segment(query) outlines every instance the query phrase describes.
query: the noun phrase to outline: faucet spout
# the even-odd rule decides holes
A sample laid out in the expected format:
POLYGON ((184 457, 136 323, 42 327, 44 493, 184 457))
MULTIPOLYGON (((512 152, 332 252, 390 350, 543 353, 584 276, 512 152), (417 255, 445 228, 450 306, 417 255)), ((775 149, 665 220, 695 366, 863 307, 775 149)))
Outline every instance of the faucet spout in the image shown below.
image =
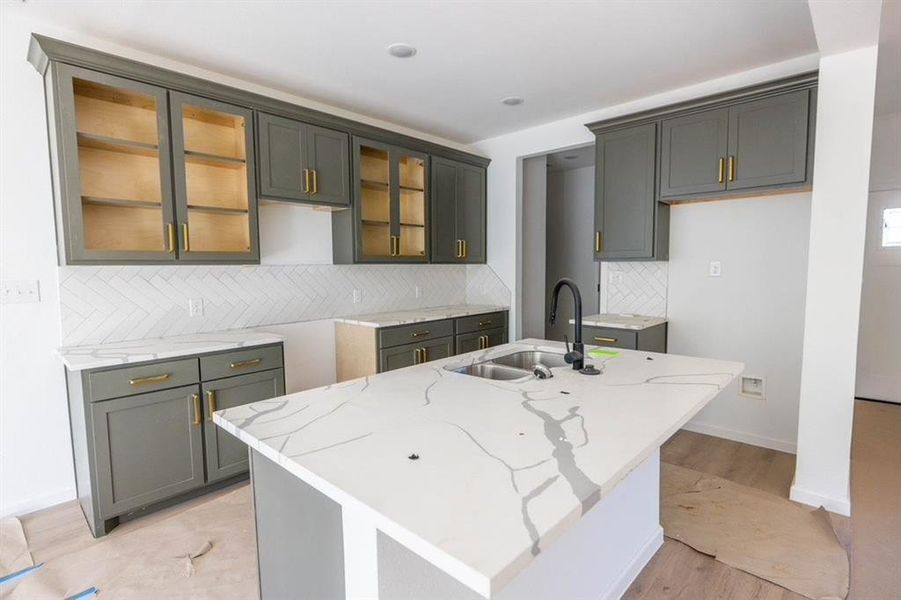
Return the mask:
POLYGON ((566 355, 568 362, 572 362, 574 370, 581 370, 584 365, 584 345, 582 341, 582 303, 580 291, 576 283, 571 278, 561 278, 555 285, 553 289, 549 322, 553 325, 556 319, 559 292, 564 286, 569 288, 573 296, 575 311, 574 335, 573 350, 566 355))

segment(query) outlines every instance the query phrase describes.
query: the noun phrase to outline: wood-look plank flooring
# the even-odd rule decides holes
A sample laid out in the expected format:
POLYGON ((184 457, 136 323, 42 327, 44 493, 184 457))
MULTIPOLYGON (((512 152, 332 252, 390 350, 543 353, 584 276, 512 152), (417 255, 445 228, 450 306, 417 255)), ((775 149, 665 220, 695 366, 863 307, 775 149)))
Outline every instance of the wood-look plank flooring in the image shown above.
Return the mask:
MULTIPOLYGON (((901 597, 901 406, 858 401, 855 416, 852 468, 853 537, 848 519, 833 517, 840 539, 847 547, 852 546, 850 600, 882 600, 901 597)), ((802 600, 802 596, 721 563, 678 542, 668 539, 623 597, 628 600, 802 600)), ((667 462, 725 478, 788 498, 796 460, 793 455, 681 430, 662 448, 662 459, 667 462)), ((76 502, 70 502, 22 517, 23 525, 35 562, 47 561, 94 543, 76 502)), ((111 536, 122 536, 210 499, 211 494, 121 525, 112 531, 111 536)), ((225 494, 233 488, 227 488, 213 494, 225 494)))

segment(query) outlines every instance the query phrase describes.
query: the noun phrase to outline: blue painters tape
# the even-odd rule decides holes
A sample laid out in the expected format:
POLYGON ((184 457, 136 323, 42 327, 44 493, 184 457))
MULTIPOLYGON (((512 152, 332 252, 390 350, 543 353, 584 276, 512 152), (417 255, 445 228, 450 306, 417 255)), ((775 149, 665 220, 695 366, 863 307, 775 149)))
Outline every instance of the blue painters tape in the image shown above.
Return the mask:
POLYGON ((14 583, 38 571, 43 567, 45 563, 40 563, 23 569, 0 578, 0 586, 14 583))
POLYGON ((97 597, 99 591, 93 586, 88 589, 71 596, 65 599, 67 600, 80 600, 97 597))

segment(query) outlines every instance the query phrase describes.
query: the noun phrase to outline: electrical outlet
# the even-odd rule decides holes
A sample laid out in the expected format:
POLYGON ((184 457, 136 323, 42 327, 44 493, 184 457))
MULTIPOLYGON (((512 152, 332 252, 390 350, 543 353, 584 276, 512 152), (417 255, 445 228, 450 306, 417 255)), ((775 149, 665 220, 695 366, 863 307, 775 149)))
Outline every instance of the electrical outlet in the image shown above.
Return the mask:
POLYGON ((765 399, 765 379, 761 377, 749 376, 742 375, 740 382, 739 394, 744 396, 757 399, 765 399))
POLYGON ((609 274, 609 283, 615 285, 619 285, 623 284, 624 279, 623 272, 616 270, 611 270, 609 274))
POLYGON ((2 304, 27 303, 36 303, 40 301, 39 284, 39 280, 4 280, 0 286, 0 300, 2 300, 2 304))
POLYGON ((416 285, 414 287, 414 295, 417 300, 421 297, 421 290, 420 286, 416 285))
POLYGON ((711 261, 709 264, 709 277, 720 277, 722 272, 722 267, 720 261, 711 261))
POLYGON ((361 289, 354 289, 353 292, 353 302, 354 304, 358 304, 362 302, 363 293, 361 289))
POLYGON ((188 311, 190 317, 196 317, 203 316, 203 298, 190 298, 188 301, 188 311))

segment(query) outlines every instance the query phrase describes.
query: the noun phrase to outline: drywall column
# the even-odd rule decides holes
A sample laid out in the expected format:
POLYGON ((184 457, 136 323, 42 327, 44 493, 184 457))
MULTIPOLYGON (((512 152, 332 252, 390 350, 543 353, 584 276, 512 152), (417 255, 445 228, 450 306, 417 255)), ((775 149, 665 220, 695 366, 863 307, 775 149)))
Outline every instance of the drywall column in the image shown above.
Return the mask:
POLYGON ((797 466, 790 498, 811 505, 822 505, 833 512, 850 514, 849 477, 858 330, 867 209, 870 159, 873 121, 877 48, 873 46, 822 57, 820 62, 815 154, 800 400, 797 466))
POLYGON ((522 224, 522 242, 521 274, 519 278, 522 282, 521 305, 521 329, 516 337, 529 338, 527 337, 544 338, 545 302, 547 183, 547 155, 523 159, 522 224))

